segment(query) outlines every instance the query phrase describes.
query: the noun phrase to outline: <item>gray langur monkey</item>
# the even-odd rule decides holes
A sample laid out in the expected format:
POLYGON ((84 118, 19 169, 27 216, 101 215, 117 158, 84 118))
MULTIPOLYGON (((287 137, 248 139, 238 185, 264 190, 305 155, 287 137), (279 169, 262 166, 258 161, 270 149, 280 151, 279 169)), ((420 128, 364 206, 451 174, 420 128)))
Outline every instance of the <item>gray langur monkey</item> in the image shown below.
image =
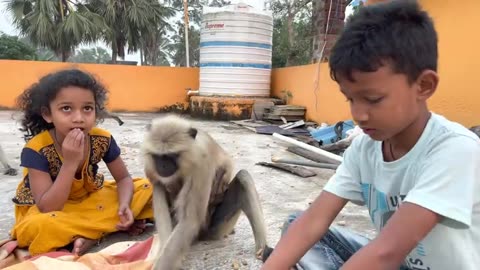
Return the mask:
POLYGON ((250 174, 245 170, 240 170, 232 179, 233 164, 231 158, 214 140, 209 134, 193 127, 191 122, 184 118, 174 115, 168 115, 153 120, 147 129, 142 148, 146 176, 151 180, 153 187, 153 205, 155 222, 159 239, 161 243, 155 260, 153 270, 167 270, 178 269, 181 265, 183 257, 195 240, 219 239, 231 233, 241 213, 245 212, 253 231, 257 258, 261 259, 271 248, 267 246, 264 218, 258 194, 250 174))
POLYGON ((17 170, 11 167, 9 163, 6 155, 4 151, 2 146, 0 144, 0 162, 4 167, 5 169, 4 174, 13 176, 17 175, 17 170))

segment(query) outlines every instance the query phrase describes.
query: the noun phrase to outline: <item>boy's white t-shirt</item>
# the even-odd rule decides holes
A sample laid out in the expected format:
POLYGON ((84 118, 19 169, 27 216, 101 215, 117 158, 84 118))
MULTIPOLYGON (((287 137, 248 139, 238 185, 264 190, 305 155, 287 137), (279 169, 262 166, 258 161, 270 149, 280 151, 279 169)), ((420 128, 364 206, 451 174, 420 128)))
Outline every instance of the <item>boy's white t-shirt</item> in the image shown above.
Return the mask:
POLYGON ((480 140, 475 134, 459 124, 450 121, 442 116, 433 113, 419 140, 407 154, 398 160, 391 162, 384 162, 381 148, 382 142, 373 140, 367 135, 361 135, 355 138, 351 145, 344 153, 344 161, 323 189, 358 204, 367 206, 372 220, 379 232, 402 202, 408 202, 416 204, 440 214, 443 218, 406 258, 404 264, 411 269, 440 270, 480 270, 480 140))

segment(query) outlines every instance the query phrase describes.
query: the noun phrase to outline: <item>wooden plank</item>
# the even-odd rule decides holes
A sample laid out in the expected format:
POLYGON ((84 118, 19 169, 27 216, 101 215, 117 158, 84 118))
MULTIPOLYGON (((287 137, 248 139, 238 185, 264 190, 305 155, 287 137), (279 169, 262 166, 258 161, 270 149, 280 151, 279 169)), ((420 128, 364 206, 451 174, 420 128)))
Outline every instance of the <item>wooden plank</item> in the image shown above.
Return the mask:
POLYGON ((331 159, 323 157, 322 155, 315 153, 309 150, 305 149, 301 147, 295 146, 289 146, 288 148, 287 146, 287 151, 293 153, 310 160, 321 163, 329 163, 333 164, 331 161, 331 159))
POLYGON ((287 164, 304 166, 309 167, 313 167, 325 169, 330 169, 335 170, 338 168, 338 164, 334 164, 322 162, 316 162, 308 160, 299 160, 291 158, 281 157, 279 157, 275 156, 271 158, 271 161, 278 164, 278 163, 282 163, 287 164))
POLYGON ((285 127, 279 126, 282 128, 287 130, 288 129, 296 128, 301 126, 305 125, 305 124, 304 120, 301 120, 294 122, 285 127))
POLYGON ((294 174, 304 178, 312 177, 317 175, 316 173, 300 166, 294 166, 282 164, 263 162, 258 162, 257 165, 274 168, 294 174))

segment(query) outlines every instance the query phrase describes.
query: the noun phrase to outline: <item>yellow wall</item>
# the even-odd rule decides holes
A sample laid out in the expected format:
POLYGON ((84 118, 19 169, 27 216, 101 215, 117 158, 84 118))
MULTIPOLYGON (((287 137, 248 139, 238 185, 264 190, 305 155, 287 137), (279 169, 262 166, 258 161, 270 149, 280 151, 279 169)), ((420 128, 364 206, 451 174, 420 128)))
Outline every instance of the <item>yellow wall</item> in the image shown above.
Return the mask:
POLYGON ((109 90, 109 99, 108 108, 112 110, 143 111, 155 111, 179 103, 186 103, 186 88, 198 89, 199 77, 199 68, 152 67, 138 66, 114 65, 86 64, 79 64, 52 62, 44 62, 0 60, 0 80, 1 84, 0 99, 0 105, 10 108, 14 106, 15 98, 27 87, 36 81, 42 76, 50 72, 69 67, 77 67, 95 74, 109 90))
POLYGON ((341 93, 336 83, 330 79, 329 71, 327 62, 319 64, 292 67, 275 69, 272 72, 272 95, 280 98, 284 95, 283 90, 291 91, 292 95, 287 104, 291 104, 305 106, 307 110, 307 119, 317 122, 326 122, 331 124, 340 120, 344 120, 350 117, 348 105, 344 97, 341 93))
MULTIPOLYGON (((421 0, 420 2, 433 18, 439 37, 439 69, 440 83, 436 93, 429 102, 430 109, 466 126, 480 125, 480 76, 479 72, 480 54, 480 35, 477 34, 480 18, 477 13, 480 8, 480 0, 465 0, 461 1, 449 0, 421 0)), ((307 106, 307 117, 315 121, 331 123, 350 118, 348 106, 339 92, 338 87, 329 77, 328 64, 321 64, 320 81, 317 98, 314 94, 314 83, 316 76, 316 65, 312 65, 278 69, 274 70, 272 76, 272 91, 274 95, 281 96, 281 90, 286 89, 292 91, 293 97, 290 104, 307 106), (319 108, 315 111, 315 99, 319 108)))
POLYGON ((452 120, 458 121, 467 126, 480 125, 480 74, 478 73, 480 60, 480 37, 478 27, 480 24, 480 18, 477 11, 480 10, 480 1, 476 0, 464 0, 460 1, 452 0, 421 0, 423 6, 432 16, 439 35, 439 65, 440 83, 438 91, 431 100, 430 104, 430 108, 436 112, 444 114, 452 120))

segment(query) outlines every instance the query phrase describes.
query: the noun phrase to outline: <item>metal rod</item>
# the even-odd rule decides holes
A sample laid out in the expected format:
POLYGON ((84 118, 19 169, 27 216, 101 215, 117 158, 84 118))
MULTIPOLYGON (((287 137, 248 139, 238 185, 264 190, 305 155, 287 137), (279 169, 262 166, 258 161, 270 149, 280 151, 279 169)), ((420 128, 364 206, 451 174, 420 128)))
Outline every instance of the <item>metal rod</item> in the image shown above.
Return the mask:
POLYGON ((186 58, 186 66, 189 67, 189 41, 188 37, 189 27, 189 20, 188 9, 188 5, 187 0, 184 0, 184 13, 185 31, 185 40, 186 58))
POLYGON ((295 145, 311 151, 321 155, 335 163, 340 163, 343 161, 343 157, 340 156, 321 149, 304 143, 291 138, 274 132, 272 136, 277 138, 281 140, 295 145))

